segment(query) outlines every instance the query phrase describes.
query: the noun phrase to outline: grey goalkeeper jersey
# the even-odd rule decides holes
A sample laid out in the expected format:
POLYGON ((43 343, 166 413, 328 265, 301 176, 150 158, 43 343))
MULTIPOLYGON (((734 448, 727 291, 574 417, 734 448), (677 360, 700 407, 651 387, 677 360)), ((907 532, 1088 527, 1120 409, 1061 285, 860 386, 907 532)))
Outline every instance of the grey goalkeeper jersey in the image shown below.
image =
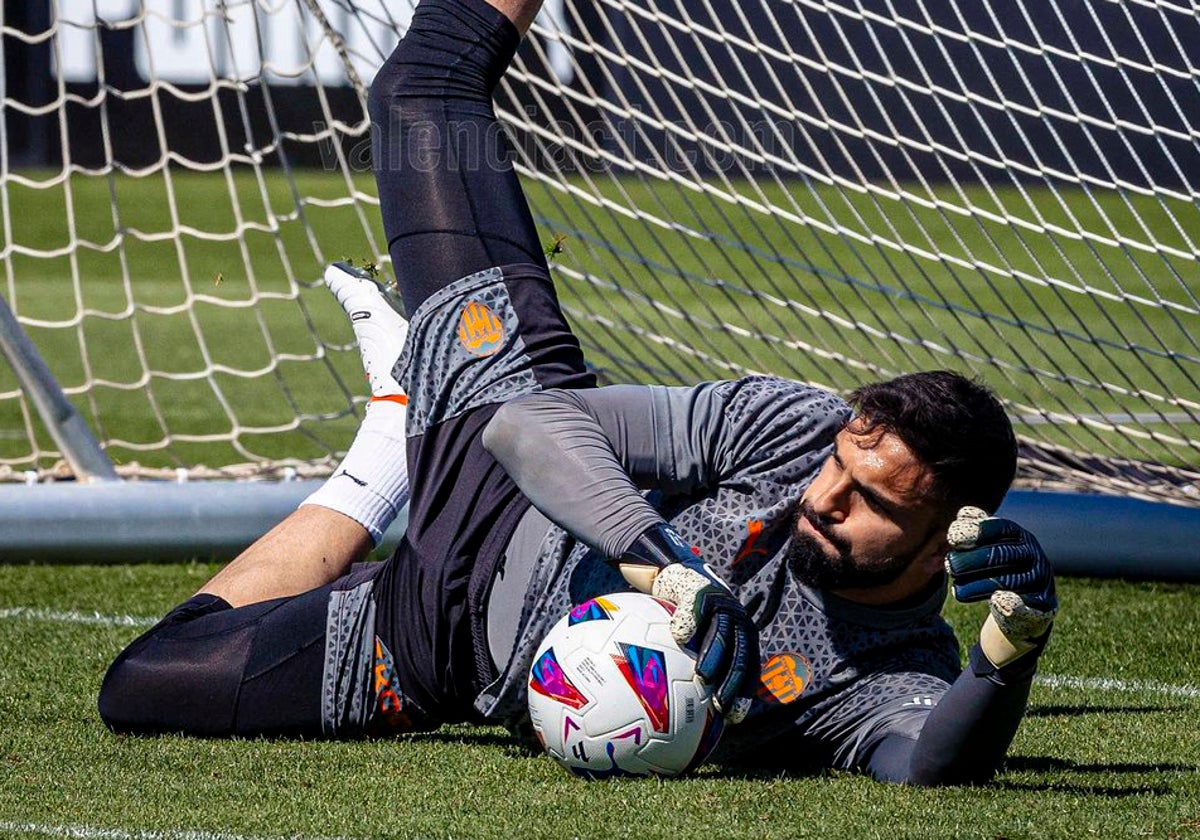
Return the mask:
POLYGON ((488 621, 507 666, 498 680, 476 699, 479 712, 518 731, 525 730, 527 674, 536 648, 550 627, 575 603, 629 586, 603 558, 621 555, 639 534, 665 517, 721 575, 752 615, 761 635, 762 677, 748 720, 726 730, 717 758, 751 757, 759 765, 774 759, 790 766, 861 767, 879 739, 892 734, 915 738, 930 710, 960 671, 957 641, 939 614, 946 590, 943 581, 916 602, 892 609, 868 608, 804 586, 790 576, 785 560, 799 498, 832 450, 834 437, 851 415, 846 402, 826 391, 788 380, 754 377, 685 388, 618 386, 587 391, 549 391, 520 398, 495 419, 484 441, 536 506, 510 543, 505 569, 497 583, 488 610, 509 620, 488 621))

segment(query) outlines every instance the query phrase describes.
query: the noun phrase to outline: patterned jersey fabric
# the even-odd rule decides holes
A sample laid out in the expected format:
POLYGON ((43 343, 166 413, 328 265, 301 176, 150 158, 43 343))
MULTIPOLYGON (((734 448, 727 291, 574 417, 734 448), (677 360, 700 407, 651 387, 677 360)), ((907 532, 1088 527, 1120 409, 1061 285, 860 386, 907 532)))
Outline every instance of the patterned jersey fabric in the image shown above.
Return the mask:
MULTIPOLYGON (((659 391, 672 406, 687 409, 657 412, 678 427, 684 423, 716 430, 703 436, 704 486, 647 495, 654 505, 723 577, 750 612, 759 628, 764 672, 748 720, 726 730, 717 757, 727 761, 750 755, 760 764, 772 755, 782 764, 845 767, 861 766, 877 739, 894 732, 915 737, 927 714, 960 671, 957 641, 939 613, 946 592, 943 580, 913 603, 886 609, 864 607, 802 585, 790 575, 785 563, 797 502, 832 449, 834 437, 851 415, 846 402, 826 391, 789 380, 754 377, 659 391)), ((571 606, 597 595, 629 588, 618 572, 559 528, 551 526, 532 565, 512 655, 500 678, 476 699, 477 710, 521 733, 527 729, 525 692, 533 653, 547 631, 571 606)), ((662 439, 696 438, 691 428, 624 429, 614 440, 644 433, 662 439)), ((691 465, 675 463, 674 474, 692 474, 691 465)))

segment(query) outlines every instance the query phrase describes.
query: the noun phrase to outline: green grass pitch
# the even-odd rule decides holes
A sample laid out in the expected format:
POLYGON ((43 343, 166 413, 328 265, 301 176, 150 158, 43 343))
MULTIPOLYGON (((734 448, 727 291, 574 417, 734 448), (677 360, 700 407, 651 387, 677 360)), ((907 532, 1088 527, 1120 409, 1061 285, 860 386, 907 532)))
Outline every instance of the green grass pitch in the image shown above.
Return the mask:
MULTIPOLYGON (((1061 586, 1064 608, 1041 671, 1051 681, 1035 684, 1029 715, 996 782, 982 787, 924 790, 885 785, 841 772, 813 776, 757 775, 706 766, 691 779, 585 783, 567 775, 548 758, 521 753, 499 729, 448 727, 435 733, 374 742, 235 741, 113 736, 101 725, 93 704, 107 662, 141 630, 119 623, 123 616, 152 618, 191 594, 214 569, 199 564, 170 566, 0 566, 0 836, 202 840, 287 837, 536 838, 933 838, 1188 838, 1200 835, 1200 590, 1184 586, 1065 580, 1061 586)), ((974 638, 979 611, 952 604, 949 615, 963 638, 974 638)))

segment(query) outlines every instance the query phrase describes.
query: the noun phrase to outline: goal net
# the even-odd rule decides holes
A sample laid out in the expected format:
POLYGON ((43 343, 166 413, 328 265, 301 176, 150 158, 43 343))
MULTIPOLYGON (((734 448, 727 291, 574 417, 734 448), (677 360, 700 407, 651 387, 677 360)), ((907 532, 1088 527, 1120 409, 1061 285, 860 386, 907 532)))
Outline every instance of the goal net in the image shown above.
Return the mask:
MULTIPOLYGON (((909 371, 948 367, 983 378, 1003 397, 1023 444, 1023 481, 1197 503, 1200 351, 1199 57, 1193 8, 1168 2, 1006 4, 697 0, 550 0, 497 97, 570 318, 603 380, 675 383, 760 372, 797 377, 839 390, 909 371)), ((369 166, 365 89, 412 15, 405 0, 40 0, 4 10, 5 112, 0 148, 5 298, 119 468, 130 475, 185 469, 197 475, 325 470, 349 441, 364 391, 348 325, 318 284, 322 265, 343 256, 388 266, 369 166)), ((0 461, 12 475, 51 470, 58 457, 11 375, 0 371, 0 461)))

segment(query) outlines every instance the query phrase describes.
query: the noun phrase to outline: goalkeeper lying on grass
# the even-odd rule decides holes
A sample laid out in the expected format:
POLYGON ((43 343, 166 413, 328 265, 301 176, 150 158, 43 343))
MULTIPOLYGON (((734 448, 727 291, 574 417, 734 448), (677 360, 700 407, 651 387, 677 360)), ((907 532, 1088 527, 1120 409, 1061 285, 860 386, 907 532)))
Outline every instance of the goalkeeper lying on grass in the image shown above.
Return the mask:
POLYGON ((344 266, 331 266, 325 279, 353 321, 374 396, 361 427, 337 473, 295 512, 118 656, 98 698, 103 719, 117 731, 351 737, 412 731, 463 720, 501 723, 527 734, 526 675, 539 640, 571 604, 630 585, 677 603, 675 634, 699 649, 698 671, 730 723, 714 760, 859 769, 881 779, 930 784, 987 779, 999 764, 1017 728, 1056 607, 1052 573, 1035 539, 1012 522, 991 518, 1015 474, 1015 440, 1004 410, 987 390, 951 372, 916 374, 859 389, 848 400, 800 383, 761 376, 685 387, 596 386, 559 308, 534 226, 494 117, 490 97, 540 4, 521 0, 426 0, 373 86, 374 158, 385 229, 410 325, 397 315, 371 280, 344 266), (959 600, 990 600, 990 614, 961 674, 957 641, 939 614, 949 579, 959 600), (358 564, 405 502, 411 502, 406 539, 385 563, 358 564))

